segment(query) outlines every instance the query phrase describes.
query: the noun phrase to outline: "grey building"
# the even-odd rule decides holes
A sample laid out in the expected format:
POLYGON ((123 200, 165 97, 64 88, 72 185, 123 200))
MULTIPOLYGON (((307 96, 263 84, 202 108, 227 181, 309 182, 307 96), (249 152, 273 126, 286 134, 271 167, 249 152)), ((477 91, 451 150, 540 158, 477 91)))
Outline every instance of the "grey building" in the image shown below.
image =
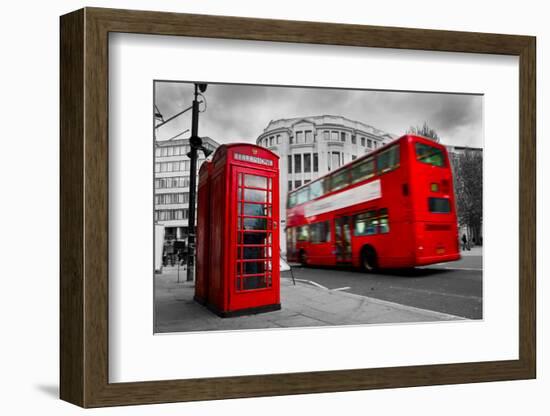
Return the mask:
POLYGON ((256 143, 273 151, 280 156, 280 205, 281 231, 281 253, 286 256, 286 240, 285 236, 286 216, 286 198, 289 191, 309 182, 397 138, 396 136, 364 123, 340 116, 328 115, 322 115, 276 120, 271 120, 257 139, 256 143))
MULTIPOLYGON (((190 150, 189 139, 175 139, 177 140, 155 141, 154 204, 154 223, 165 226, 165 240, 169 241, 176 240, 186 240, 188 231, 189 203, 189 186, 190 160, 187 154, 190 150)), ((206 148, 214 150, 220 145, 209 137, 203 137, 203 143, 206 148)), ((200 151, 197 170, 204 161, 204 155, 200 151)))

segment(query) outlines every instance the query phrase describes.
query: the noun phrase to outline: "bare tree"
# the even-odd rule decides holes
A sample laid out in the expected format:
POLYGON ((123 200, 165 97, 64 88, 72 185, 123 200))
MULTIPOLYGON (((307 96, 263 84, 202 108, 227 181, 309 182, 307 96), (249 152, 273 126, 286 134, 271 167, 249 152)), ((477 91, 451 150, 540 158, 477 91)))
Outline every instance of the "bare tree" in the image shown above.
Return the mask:
POLYGON ((477 150, 467 150, 462 153, 450 155, 454 176, 454 183, 456 199, 458 221, 461 226, 466 226, 468 230, 469 235, 477 245, 481 243, 482 212, 483 210, 482 179, 483 157, 481 152, 477 150))
POLYGON ((430 127, 429 126, 426 121, 425 121, 422 127, 416 126, 412 126, 408 129, 407 133, 421 136, 429 138, 439 143, 440 139, 440 138, 436 131, 430 127))

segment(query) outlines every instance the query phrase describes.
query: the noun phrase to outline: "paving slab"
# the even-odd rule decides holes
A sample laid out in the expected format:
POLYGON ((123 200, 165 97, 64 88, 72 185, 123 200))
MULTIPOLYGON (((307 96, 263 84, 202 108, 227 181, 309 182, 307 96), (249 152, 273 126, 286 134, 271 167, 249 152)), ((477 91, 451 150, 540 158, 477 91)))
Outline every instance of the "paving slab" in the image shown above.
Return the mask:
POLYGON ((259 314, 228 318, 221 318, 193 300, 194 292, 194 283, 183 281, 184 277, 180 269, 180 282, 177 281, 177 272, 172 269, 155 276, 155 332, 219 331, 274 328, 313 327, 414 322, 433 322, 465 319, 460 317, 394 303, 349 293, 341 290, 330 290, 305 282, 298 282, 294 285, 290 278, 281 278, 281 310, 259 314))

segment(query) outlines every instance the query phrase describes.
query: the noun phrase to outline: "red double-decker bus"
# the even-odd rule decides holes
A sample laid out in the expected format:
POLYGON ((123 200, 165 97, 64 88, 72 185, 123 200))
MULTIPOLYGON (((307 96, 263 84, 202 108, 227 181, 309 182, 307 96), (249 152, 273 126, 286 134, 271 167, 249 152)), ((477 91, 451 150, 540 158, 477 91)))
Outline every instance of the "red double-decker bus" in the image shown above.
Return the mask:
POLYGON ((370 272, 380 268, 405 268, 460 259, 457 220, 451 168, 445 147, 429 139, 412 135, 406 135, 336 170, 289 193, 287 203, 287 257, 289 261, 296 261, 309 265, 352 265, 370 272))

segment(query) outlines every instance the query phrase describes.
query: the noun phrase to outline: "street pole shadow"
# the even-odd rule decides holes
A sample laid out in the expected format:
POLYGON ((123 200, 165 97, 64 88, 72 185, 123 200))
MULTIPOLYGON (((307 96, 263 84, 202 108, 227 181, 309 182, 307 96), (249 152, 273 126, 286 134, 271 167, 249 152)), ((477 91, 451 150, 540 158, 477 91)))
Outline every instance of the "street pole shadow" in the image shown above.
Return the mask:
POLYGON ((377 271, 377 274, 388 276, 400 277, 417 278, 428 277, 437 274, 437 275, 446 274, 452 271, 448 269, 424 268, 404 268, 402 269, 385 269, 377 271))
POLYGON ((35 385, 36 390, 52 398, 58 399, 59 397, 59 386, 57 385, 51 385, 41 384, 39 385, 35 385))
MULTIPOLYGON (((452 270, 440 268, 406 268, 384 269, 380 269, 373 273, 368 273, 356 267, 348 266, 328 266, 316 265, 314 266, 301 266, 293 267, 294 274, 295 272, 298 277, 301 271, 305 269, 316 270, 314 269, 325 270, 337 270, 350 272, 365 275, 366 277, 379 276, 401 278, 425 278, 436 275, 446 274, 452 272, 452 270)), ((289 272, 281 272, 281 277, 283 274, 289 272)))

